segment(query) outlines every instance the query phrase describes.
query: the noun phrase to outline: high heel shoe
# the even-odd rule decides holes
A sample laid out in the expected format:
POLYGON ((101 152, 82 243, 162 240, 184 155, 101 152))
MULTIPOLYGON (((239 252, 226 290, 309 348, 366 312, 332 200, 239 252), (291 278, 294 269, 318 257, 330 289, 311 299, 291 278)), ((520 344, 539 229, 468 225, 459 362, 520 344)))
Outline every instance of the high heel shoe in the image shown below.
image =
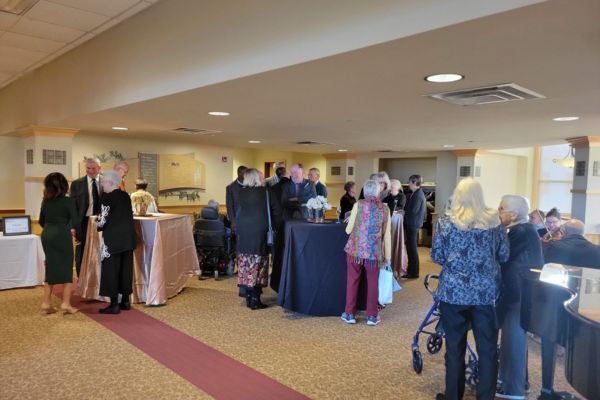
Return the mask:
POLYGON ((65 306, 61 305, 60 309, 65 313, 63 314, 74 314, 78 312, 80 311, 76 308, 69 305, 70 306, 65 306))

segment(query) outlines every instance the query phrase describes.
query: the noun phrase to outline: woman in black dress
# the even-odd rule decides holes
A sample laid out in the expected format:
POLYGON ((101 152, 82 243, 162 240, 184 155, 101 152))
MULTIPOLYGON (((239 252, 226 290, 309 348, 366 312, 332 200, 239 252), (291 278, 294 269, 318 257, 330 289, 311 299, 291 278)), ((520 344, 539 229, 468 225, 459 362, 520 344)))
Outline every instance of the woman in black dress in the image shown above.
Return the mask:
POLYGON ((339 219, 343 222, 346 218, 346 214, 352 210, 353 206, 356 202, 356 184, 352 181, 348 181, 344 186, 345 194, 341 197, 340 202, 340 210, 339 219))
POLYGON ((243 187, 240 191, 238 209, 236 215, 238 266, 238 286, 246 287, 247 299, 246 306, 254 310, 266 307, 260 300, 260 296, 263 287, 268 285, 268 257, 267 234, 269 224, 267 210, 270 209, 271 213, 272 226, 278 226, 281 213, 278 203, 263 185, 263 181, 258 170, 254 169, 247 169, 244 175, 243 187))
POLYGON ((101 210, 97 223, 97 229, 102 232, 101 253, 102 264, 101 268, 100 295, 110 297, 111 302, 108 307, 100 309, 100 313, 109 314, 119 314, 121 310, 127 310, 131 309, 129 297, 132 293, 133 265, 133 251, 135 247, 135 236, 130 196, 119 188, 122 181, 120 176, 115 170, 109 170, 103 174, 102 184, 103 192, 101 203, 101 210), (122 297, 121 303, 117 300, 120 293, 122 297))
POLYGON ((68 182, 62 174, 54 172, 44 178, 44 194, 39 218, 39 222, 43 229, 41 239, 46 258, 46 268, 44 296, 41 308, 44 313, 49 314, 57 311, 52 307, 51 300, 52 291, 55 285, 64 284, 63 299, 60 309, 70 314, 79 311, 71 305, 70 300, 72 289, 73 252, 73 239, 75 235, 77 216, 75 205, 72 199, 65 196, 68 192, 68 182))

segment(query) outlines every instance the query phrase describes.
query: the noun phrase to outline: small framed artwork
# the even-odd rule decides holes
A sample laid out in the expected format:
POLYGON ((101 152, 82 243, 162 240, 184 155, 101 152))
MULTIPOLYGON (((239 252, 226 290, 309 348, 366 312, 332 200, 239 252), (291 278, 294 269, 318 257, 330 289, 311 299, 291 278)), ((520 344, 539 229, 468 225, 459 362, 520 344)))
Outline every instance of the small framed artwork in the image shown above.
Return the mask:
POLYGON ((7 216, 3 217, 3 236, 9 236, 26 235, 31 234, 31 219, 29 215, 23 216, 7 216))
POLYGON ((341 167, 339 166, 332 166, 331 169, 331 175, 334 176, 340 176, 341 174, 341 167))

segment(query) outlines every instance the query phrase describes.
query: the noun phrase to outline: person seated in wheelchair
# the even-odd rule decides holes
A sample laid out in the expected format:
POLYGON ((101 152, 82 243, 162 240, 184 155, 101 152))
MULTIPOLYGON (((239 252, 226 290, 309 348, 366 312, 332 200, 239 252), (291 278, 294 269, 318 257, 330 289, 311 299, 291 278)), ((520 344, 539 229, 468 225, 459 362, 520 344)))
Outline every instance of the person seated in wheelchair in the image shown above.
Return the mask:
POLYGON ((220 273, 225 273, 231 258, 231 228, 226 216, 219 214, 219 203, 214 200, 210 200, 207 206, 201 210, 200 215, 194 224, 194 238, 201 268, 202 271, 209 272, 213 271, 217 269, 220 273))

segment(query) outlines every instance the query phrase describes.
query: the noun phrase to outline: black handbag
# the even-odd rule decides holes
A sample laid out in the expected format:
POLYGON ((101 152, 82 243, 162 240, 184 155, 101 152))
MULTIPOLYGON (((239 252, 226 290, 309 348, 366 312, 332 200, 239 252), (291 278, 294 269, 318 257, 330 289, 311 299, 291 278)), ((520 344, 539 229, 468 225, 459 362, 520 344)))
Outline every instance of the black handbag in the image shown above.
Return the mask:
POLYGON ((269 189, 265 187, 266 193, 266 201, 268 220, 267 240, 267 244, 270 248, 274 245, 274 231, 272 227, 271 215, 270 206, 269 193, 269 189))

